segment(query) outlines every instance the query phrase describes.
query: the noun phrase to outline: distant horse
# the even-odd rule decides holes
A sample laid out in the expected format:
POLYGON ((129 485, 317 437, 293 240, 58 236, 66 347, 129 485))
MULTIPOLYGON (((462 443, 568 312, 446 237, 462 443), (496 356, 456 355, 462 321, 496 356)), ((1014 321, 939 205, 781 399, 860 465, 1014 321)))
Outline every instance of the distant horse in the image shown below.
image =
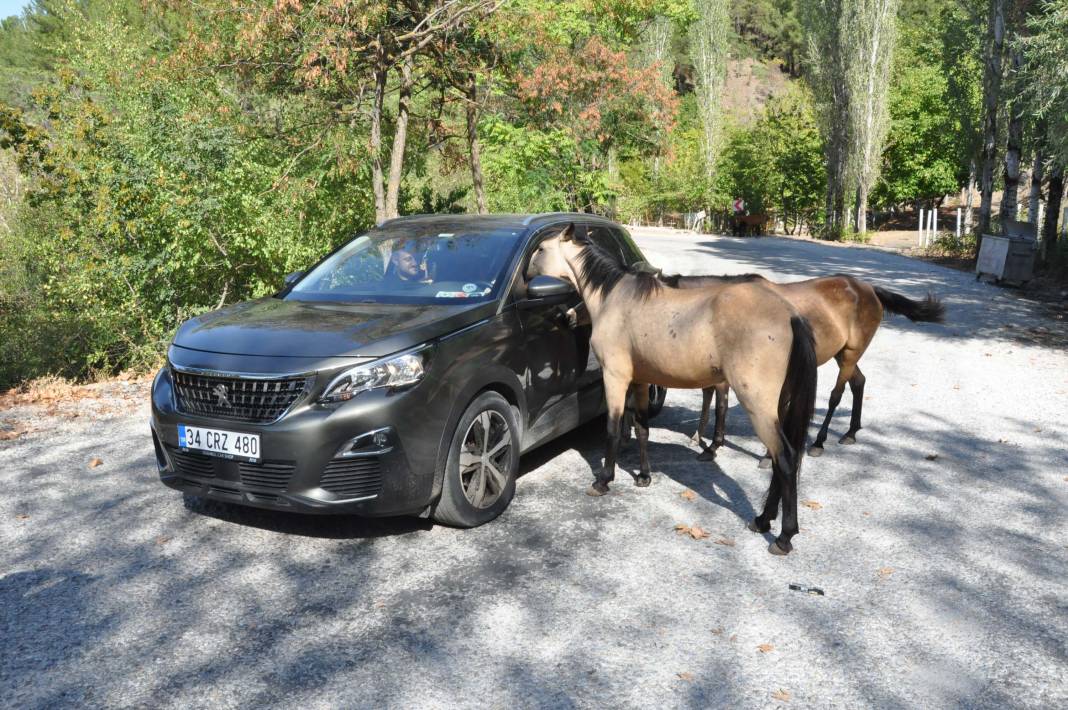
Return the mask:
MULTIPOLYGON (((817 364, 822 365, 833 357, 839 365, 839 374, 831 394, 825 419, 809 452, 811 456, 821 456, 831 420, 848 381, 852 394, 852 410, 850 428, 839 440, 839 444, 854 444, 861 422, 865 377, 857 365, 880 325, 885 311, 903 315, 915 322, 943 322, 945 310, 943 304, 931 294, 918 301, 849 276, 838 275, 778 285, 754 273, 737 276, 662 276, 661 281, 670 287, 683 289, 718 290, 739 283, 761 283, 778 293, 793 305, 811 324, 815 340, 817 364)), ((712 446, 698 457, 704 460, 713 459, 715 448, 723 444, 729 383, 722 383, 703 390, 702 415, 692 441, 704 447, 701 437, 707 423, 713 390, 716 395, 716 418, 712 446)), ((767 467, 768 460, 766 455, 761 467, 767 467)))
POLYGON ((734 232, 735 236, 744 236, 749 235, 758 236, 764 234, 767 224, 770 219, 768 215, 763 213, 758 214, 738 215, 734 216, 734 232))
POLYGON ((640 452, 640 468, 635 485, 648 486, 651 480, 648 456, 648 409, 650 384, 679 388, 709 388, 729 383, 734 389, 772 459, 773 472, 763 512, 748 525, 752 531, 767 533, 782 501, 783 519, 780 533, 768 551, 782 556, 792 549, 791 539, 797 532, 797 482, 808 426, 814 407, 816 380, 815 348, 810 324, 782 297, 764 283, 739 283, 712 290, 670 288, 653 273, 630 270, 616 257, 587 240, 579 240, 570 225, 558 235, 542 242, 531 260, 527 275, 544 274, 567 280, 580 292, 593 325, 591 345, 602 366, 608 415, 605 463, 587 494, 598 496, 606 494, 615 473, 615 463, 621 436, 621 422, 629 390, 636 406, 635 426, 640 452))

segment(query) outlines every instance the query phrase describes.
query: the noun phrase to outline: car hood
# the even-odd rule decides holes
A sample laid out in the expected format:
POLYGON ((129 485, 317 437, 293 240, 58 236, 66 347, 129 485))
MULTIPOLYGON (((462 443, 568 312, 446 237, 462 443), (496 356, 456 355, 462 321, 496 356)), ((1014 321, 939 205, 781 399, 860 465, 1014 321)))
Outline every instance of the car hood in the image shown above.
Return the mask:
POLYGON ((270 297, 237 304, 202 315, 183 324, 175 336, 174 345, 184 348, 223 354, 276 357, 322 358, 327 357, 380 357, 417 345, 492 316, 496 311, 496 302, 472 305, 400 304, 349 304, 290 301, 270 297))

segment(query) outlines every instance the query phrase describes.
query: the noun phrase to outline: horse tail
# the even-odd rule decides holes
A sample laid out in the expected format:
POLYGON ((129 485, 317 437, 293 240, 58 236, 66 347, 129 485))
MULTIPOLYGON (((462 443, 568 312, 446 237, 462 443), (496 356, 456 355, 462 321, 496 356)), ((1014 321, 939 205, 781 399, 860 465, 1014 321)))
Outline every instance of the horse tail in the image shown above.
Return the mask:
POLYGON ((944 321, 945 308, 941 301, 929 292, 924 299, 919 301, 911 299, 901 294, 875 286, 874 290, 879 300, 887 311, 905 316, 915 322, 931 322, 940 323, 944 321))
POLYGON ((797 474, 804 451, 808 428, 814 412, 817 381, 817 363, 813 333, 810 324, 805 318, 796 315, 790 318, 793 338, 785 376, 780 395, 778 412, 784 443, 788 444, 787 451, 792 451, 794 456, 791 462, 792 473, 797 474))

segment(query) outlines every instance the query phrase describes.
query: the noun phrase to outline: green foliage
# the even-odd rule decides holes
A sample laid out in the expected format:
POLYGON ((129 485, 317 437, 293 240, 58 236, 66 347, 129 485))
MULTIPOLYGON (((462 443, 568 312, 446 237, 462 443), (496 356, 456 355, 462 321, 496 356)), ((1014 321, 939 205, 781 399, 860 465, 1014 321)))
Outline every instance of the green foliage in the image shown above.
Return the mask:
POLYGON ((772 100, 766 107, 764 115, 750 128, 735 128, 729 136, 717 169, 716 193, 718 200, 714 207, 727 211, 733 198, 743 197, 750 213, 775 213, 793 222, 811 222, 814 211, 820 203, 826 179, 824 171, 821 141, 810 96, 807 92, 796 91, 772 100))

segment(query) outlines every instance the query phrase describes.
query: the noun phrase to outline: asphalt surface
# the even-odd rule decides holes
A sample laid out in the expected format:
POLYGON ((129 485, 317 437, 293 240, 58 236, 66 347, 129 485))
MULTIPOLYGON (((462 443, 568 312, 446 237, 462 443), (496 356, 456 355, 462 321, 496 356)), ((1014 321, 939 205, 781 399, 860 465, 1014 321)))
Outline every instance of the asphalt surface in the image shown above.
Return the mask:
MULTIPOLYGON (((0 446, 0 706, 305 707, 1068 707, 1068 364, 1062 322, 1038 313, 1038 306, 962 274, 875 250, 774 239, 746 240, 650 231, 638 238, 649 259, 670 272, 758 272, 785 280, 845 271, 918 297, 929 288, 946 299, 950 324, 917 326, 897 317, 886 321, 861 364, 868 378, 864 428, 852 448, 834 444, 848 422, 850 398, 846 393, 823 458, 805 460, 801 478, 801 531, 786 559, 767 554, 768 539, 744 529, 767 491, 768 475, 755 467, 761 450, 742 411, 731 402, 727 447, 714 463, 699 463, 688 440, 696 421, 700 393, 672 391, 651 433, 652 487, 636 489, 625 472, 605 499, 583 495, 603 451, 602 431, 589 426, 526 456, 514 504, 500 519, 478 530, 459 531, 416 520, 370 521, 298 517, 192 502, 157 483, 144 404, 112 417, 50 418, 42 429, 0 446), (675 532, 678 524, 699 526, 711 535, 698 540, 675 532), (791 582, 822 588, 824 597, 789 590, 791 582)), ((819 418, 834 376, 834 364, 820 369, 819 418)), ((637 468, 634 444, 621 456, 624 470, 637 468)))

